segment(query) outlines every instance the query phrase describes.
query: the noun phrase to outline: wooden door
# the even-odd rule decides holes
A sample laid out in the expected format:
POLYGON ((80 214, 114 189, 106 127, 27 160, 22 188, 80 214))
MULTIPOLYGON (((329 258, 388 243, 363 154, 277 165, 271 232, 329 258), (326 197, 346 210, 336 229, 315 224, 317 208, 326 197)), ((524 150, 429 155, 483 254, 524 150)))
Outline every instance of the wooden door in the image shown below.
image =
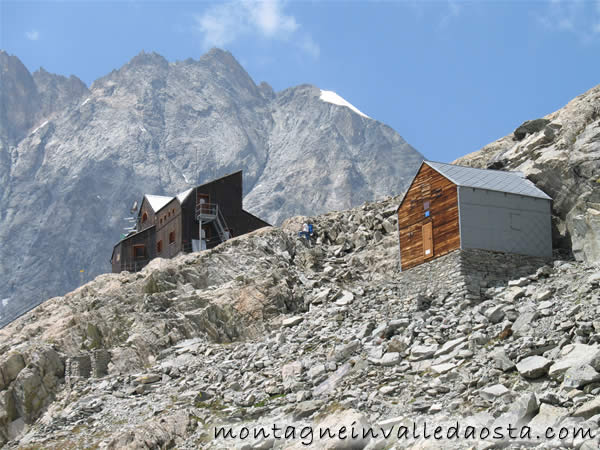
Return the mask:
POLYGON ((424 259, 428 259, 434 257, 433 246, 432 223, 431 221, 422 226, 423 248, 423 253, 424 259))
POLYGON ((209 209, 208 203, 210 203, 210 198, 208 194, 197 193, 197 200, 196 204, 197 210, 201 212, 202 213, 209 213, 210 207, 209 209))

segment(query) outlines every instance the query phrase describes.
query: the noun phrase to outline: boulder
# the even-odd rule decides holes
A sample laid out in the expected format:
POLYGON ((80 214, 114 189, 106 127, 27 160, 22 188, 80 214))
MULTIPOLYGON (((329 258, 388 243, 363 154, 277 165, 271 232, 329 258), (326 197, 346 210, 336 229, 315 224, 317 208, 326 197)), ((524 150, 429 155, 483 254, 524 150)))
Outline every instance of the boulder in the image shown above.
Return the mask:
POLYGON ((545 376, 548 372, 549 367, 552 365, 552 361, 549 360, 541 356, 531 356, 524 359, 517 364, 516 367, 519 374, 525 378, 534 379, 539 378, 545 376))
POLYGON ((284 365, 281 370, 282 378, 284 389, 289 390, 295 384, 302 373, 303 367, 301 361, 296 361, 284 365))
POLYGON ((568 416, 568 409, 543 403, 540 404, 540 405, 538 414, 527 424, 536 432, 540 431, 543 432, 549 427, 554 427, 560 423, 564 418, 568 416))
POLYGON ((600 374, 592 367, 588 363, 571 367, 564 373, 563 382, 563 387, 568 388, 579 389, 594 382, 600 381, 600 374))
POLYGON ((485 317, 493 324, 499 323, 504 317, 505 313, 504 313, 502 305, 496 305, 487 309, 484 313, 485 317))
POLYGON ((297 325, 303 321, 303 317, 299 316, 292 316, 294 317, 289 317, 284 319, 282 322, 282 326, 287 327, 292 327, 296 325, 297 325))
POLYGON ((360 341, 355 339, 346 344, 340 346, 336 346, 333 351, 328 357, 328 359, 333 361, 340 362, 345 360, 356 351, 360 348, 360 341))
POLYGON ((538 413, 539 407, 535 393, 529 392, 520 396, 516 401, 512 402, 508 411, 500 416, 494 423, 494 427, 499 426, 507 427, 509 423, 513 426, 521 426, 527 423, 538 413))
POLYGON ((505 372, 509 371, 515 368, 515 363, 508 357, 503 349, 496 349, 489 355, 492 359, 494 367, 505 372))
POLYGON ((410 359, 414 361, 431 358, 439 348, 438 344, 432 344, 428 345, 412 345, 410 352, 410 359))
POLYGON ((595 415, 600 414, 600 397, 597 397, 585 403, 576 409, 572 414, 572 416, 577 417, 582 417, 588 419, 595 415))
POLYGON ((490 386, 485 388, 480 391, 480 396, 484 399, 489 401, 493 401, 497 398, 503 396, 511 391, 502 384, 495 384, 497 385, 490 386))
POLYGON ((556 379, 562 379, 564 375, 570 368, 585 365, 589 365, 596 371, 600 369, 600 346, 596 345, 590 345, 578 343, 567 345, 561 349, 557 360, 549 369, 548 373, 551 378, 556 379))
POLYGON ((5 355, 0 358, 0 390, 6 388, 11 382, 15 380, 19 373, 25 366, 25 362, 23 356, 19 353, 12 353, 5 355))
POLYGON ((539 317, 539 313, 536 311, 523 311, 519 316, 512 325, 511 328, 515 337, 525 336, 530 332, 531 328, 531 324, 539 317))

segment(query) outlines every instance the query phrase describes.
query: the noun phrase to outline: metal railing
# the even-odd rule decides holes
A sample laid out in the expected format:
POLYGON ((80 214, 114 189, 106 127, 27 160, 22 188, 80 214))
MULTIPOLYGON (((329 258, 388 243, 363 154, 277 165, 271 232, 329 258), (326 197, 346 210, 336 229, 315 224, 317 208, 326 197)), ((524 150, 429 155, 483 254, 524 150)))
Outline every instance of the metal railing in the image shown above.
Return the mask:
POLYGON ((141 259, 140 260, 128 263, 120 264, 120 268, 122 272, 123 271, 136 272, 141 270, 149 263, 151 259, 141 259))
POLYGON ((217 217, 218 213, 218 204, 212 203, 196 203, 196 218, 202 218, 203 222, 204 220, 208 221, 213 220, 217 217))

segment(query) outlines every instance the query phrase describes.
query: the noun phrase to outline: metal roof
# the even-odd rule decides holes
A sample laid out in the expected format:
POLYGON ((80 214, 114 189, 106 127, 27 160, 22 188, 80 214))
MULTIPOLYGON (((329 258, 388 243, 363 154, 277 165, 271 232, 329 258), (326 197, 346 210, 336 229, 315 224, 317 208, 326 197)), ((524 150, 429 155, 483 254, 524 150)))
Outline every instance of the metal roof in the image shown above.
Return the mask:
POLYGON ((474 168, 430 161, 423 161, 428 165, 458 186, 470 187, 487 190, 497 191, 550 200, 553 199, 536 187, 534 183, 524 177, 523 173, 504 171, 474 168))

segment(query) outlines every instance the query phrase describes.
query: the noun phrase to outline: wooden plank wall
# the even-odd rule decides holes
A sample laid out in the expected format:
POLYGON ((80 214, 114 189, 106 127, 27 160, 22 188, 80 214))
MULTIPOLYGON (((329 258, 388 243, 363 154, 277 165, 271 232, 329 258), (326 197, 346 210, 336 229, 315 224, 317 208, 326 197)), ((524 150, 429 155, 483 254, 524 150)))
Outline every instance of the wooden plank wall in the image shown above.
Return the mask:
POLYGON ((457 188, 453 183, 426 164, 423 164, 415 178, 402 202, 398 211, 399 235, 400 242, 402 271, 422 263, 426 260, 423 250, 423 235, 422 228, 425 223, 432 222, 433 246, 433 259, 442 256, 460 247, 457 188), (430 217, 425 217, 424 202, 430 201, 430 217))

